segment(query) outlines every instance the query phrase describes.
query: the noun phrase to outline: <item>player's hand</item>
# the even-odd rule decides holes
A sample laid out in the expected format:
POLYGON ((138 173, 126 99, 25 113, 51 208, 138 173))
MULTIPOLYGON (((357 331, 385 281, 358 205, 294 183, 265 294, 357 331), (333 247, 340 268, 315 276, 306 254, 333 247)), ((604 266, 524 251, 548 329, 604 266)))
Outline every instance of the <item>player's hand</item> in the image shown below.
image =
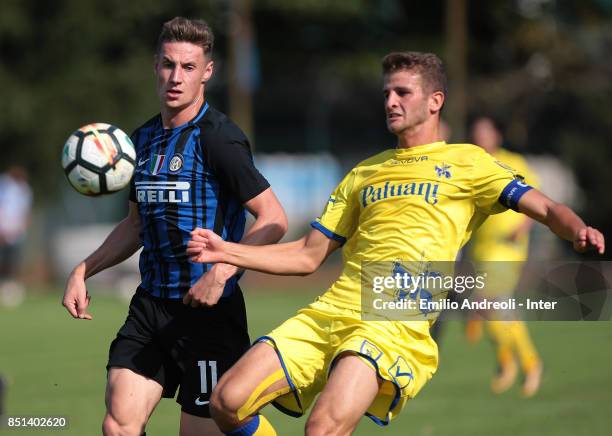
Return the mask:
POLYGON ((78 265, 70 275, 67 282, 62 304, 73 317, 77 319, 81 319, 92 320, 92 315, 87 312, 87 311, 91 298, 86 289, 84 277, 82 269, 85 267, 82 265, 78 265))
POLYGON ((192 262, 205 263, 214 263, 222 261, 223 247, 224 242, 223 239, 212 231, 207 229, 196 228, 191 233, 192 239, 188 242, 186 251, 192 262))
POLYGON ((586 227, 579 230, 576 235, 573 245, 575 250, 581 253, 591 250, 596 250, 599 254, 603 254, 605 251, 605 239, 602 233, 598 230, 594 228, 590 227, 586 227))
POLYGON ((237 269, 231 265, 221 264, 215 264, 212 268, 203 275, 200 278, 189 290, 182 300, 185 305, 190 305, 195 308, 200 306, 211 307, 215 305, 222 296, 225 286, 227 280, 235 273, 237 269))

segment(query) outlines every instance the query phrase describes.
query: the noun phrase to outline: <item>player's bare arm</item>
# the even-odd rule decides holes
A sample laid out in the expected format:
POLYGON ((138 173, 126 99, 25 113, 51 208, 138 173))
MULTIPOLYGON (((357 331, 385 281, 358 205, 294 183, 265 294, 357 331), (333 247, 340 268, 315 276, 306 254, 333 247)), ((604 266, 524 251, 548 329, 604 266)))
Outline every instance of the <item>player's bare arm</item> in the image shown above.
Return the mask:
MULTIPOLYGON (((242 244, 253 245, 261 245, 277 243, 287 231, 287 219, 284 211, 272 189, 268 188, 264 191, 244 204, 247 210, 255 217, 255 221, 241 241, 242 244)), ((204 306, 211 306, 217 303, 223 292, 227 280, 234 275, 239 272, 239 268, 233 265, 222 263, 216 263, 208 272, 203 275, 185 295, 183 299, 184 304, 189 304, 193 307, 204 306)))
POLYGON ((239 267, 276 275, 306 275, 316 271, 331 252, 340 247, 340 243, 328 238, 317 230, 313 230, 307 235, 296 241, 281 244, 261 246, 252 246, 224 241, 212 231, 198 228, 192 232, 192 239, 188 245, 187 252, 193 262, 219 262, 231 264, 239 267))
POLYGON ((518 205, 519 211, 540 222, 548 226, 555 234, 564 239, 572 242, 576 251, 583 252, 594 250, 601 254, 605 252, 605 240, 603 234, 598 230, 585 224, 583 220, 578 216, 568 207, 562 204, 555 202, 537 190, 532 188, 520 198, 518 205))
POLYGON ((68 278, 62 304, 74 318, 91 320, 92 316, 86 311, 90 301, 85 284, 86 279, 105 269, 118 264, 132 255, 141 247, 140 232, 140 221, 136 203, 130 201, 128 216, 117 225, 98 249, 75 267, 68 278))

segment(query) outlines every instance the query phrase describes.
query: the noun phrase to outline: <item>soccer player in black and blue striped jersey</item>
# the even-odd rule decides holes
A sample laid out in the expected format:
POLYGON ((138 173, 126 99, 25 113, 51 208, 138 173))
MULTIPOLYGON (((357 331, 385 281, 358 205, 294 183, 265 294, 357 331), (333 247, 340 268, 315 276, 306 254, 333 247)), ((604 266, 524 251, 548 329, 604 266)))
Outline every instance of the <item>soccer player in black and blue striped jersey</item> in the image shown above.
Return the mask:
POLYGON ((128 217, 118 224, 101 246, 75 268, 68 279, 63 304, 76 319, 93 319, 87 311, 90 299, 84 282, 87 278, 126 259, 141 247, 140 264, 141 282, 131 302, 128 317, 110 347, 103 431, 105 435, 141 435, 149 417, 162 397, 173 397, 180 385, 177 400, 181 407, 180 435, 185 436, 200 434, 221 434, 209 416, 209 397, 218 379, 249 347, 244 301, 238 282, 241 272, 232 265, 191 263, 185 252, 191 231, 198 227, 209 228, 228 241, 259 245, 277 242, 287 230, 286 217, 269 184, 254 166, 248 139, 234 123, 205 100, 205 87, 213 72, 213 33, 205 22, 178 17, 165 23, 160 34, 154 68, 162 111, 132 134, 137 154, 137 165, 131 187, 128 217), (255 221, 245 236, 245 209, 254 215, 255 221))

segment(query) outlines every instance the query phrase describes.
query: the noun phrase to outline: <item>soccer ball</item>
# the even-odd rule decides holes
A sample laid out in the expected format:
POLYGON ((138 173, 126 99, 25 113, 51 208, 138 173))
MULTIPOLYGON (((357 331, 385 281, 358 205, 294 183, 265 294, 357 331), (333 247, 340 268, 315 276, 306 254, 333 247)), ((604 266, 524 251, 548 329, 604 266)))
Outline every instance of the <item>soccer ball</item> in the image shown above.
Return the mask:
POLYGON ((117 127, 103 123, 94 123, 81 127, 72 134, 65 143, 62 154, 62 166, 70 184, 80 193, 85 195, 94 196, 113 193, 122 189, 128 185, 134 172, 136 155, 134 146, 129 136, 117 127))

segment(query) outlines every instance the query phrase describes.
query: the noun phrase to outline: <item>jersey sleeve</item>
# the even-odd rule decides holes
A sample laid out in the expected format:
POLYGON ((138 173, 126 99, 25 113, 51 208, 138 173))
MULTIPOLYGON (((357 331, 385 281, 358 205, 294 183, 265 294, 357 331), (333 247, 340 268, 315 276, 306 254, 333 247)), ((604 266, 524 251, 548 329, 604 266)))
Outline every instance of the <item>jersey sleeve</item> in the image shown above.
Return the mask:
POLYGON ((206 153, 209 165, 224 188, 228 189, 240 203, 244 204, 270 187, 269 183, 257 169, 254 164, 249 142, 238 128, 234 128, 225 133, 214 141, 206 145, 206 153))
POLYGON ((489 215, 502 212, 509 208, 514 210, 518 210, 518 203, 521 197, 533 187, 524 182, 524 177, 513 168, 506 164, 497 160, 486 152, 481 152, 475 161, 472 193, 477 208, 483 213, 489 215))
POLYGON ((353 170, 342 180, 329 198, 321 216, 311 223, 312 227, 320 231, 326 236, 343 244, 350 238, 356 227, 358 219, 359 204, 353 191, 354 183, 355 185, 356 170, 353 170))

